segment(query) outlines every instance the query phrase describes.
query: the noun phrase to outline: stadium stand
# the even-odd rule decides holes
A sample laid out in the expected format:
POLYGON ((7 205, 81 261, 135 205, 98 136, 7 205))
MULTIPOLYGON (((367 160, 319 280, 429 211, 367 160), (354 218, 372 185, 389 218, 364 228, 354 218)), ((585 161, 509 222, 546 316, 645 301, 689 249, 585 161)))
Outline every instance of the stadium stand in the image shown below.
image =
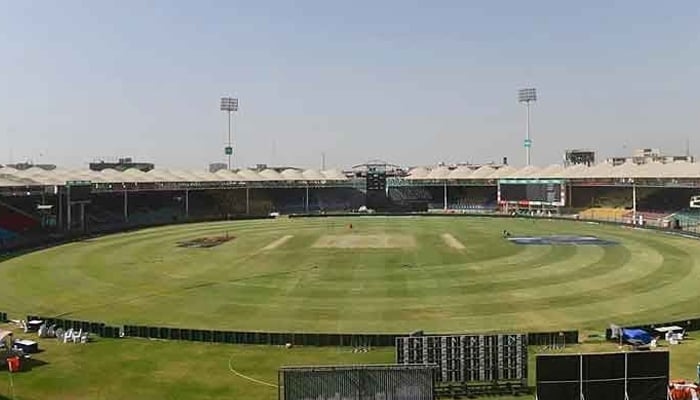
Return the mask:
POLYGON ((700 226, 700 209, 688 209, 672 214, 671 218, 676 219, 682 228, 692 228, 700 226))
POLYGON ((17 235, 14 233, 10 231, 0 228, 0 240, 5 241, 9 241, 14 239, 17 235))
POLYGON ((6 203, 0 203, 0 228, 6 231, 12 232, 16 234, 20 234, 24 232, 28 232, 39 226, 39 222, 35 217, 16 207, 11 206, 6 203))
POLYGON ((426 187, 412 186, 405 186, 403 187, 390 187, 388 191, 390 202, 395 205, 413 211, 427 211, 429 203, 432 201, 433 197, 430 191, 426 187))
POLYGON ((633 223, 658 227, 671 227, 671 212, 667 212, 661 211, 657 212, 649 211, 638 211, 636 212, 630 211, 623 216, 623 223, 633 223))
POLYGON ((450 187, 448 190, 448 209, 452 210, 477 211, 492 211, 496 210, 498 206, 496 189, 494 187, 472 186, 467 187, 450 187))
POLYGON ((598 220, 605 221, 621 221, 625 219, 629 212, 629 210, 623 208, 601 207, 596 208, 591 208, 584 210, 579 213, 579 217, 582 219, 598 220))
MULTIPOLYGON (((367 203, 365 177, 345 171, 302 169, 222 170, 215 172, 157 169, 146 172, 134 169, 97 171, 59 168, 48 170, 35 167, 21 170, 5 167, 0 169, 0 235, 5 243, 30 237, 36 233, 66 235, 117 230, 123 228, 213 219, 265 216, 272 212, 289 213, 353 212, 367 203), (71 230, 66 224, 66 184, 70 181, 87 182, 91 187, 88 202, 72 208, 71 230), (83 207, 85 211, 85 225, 77 220, 83 207), (42 212, 37 205, 46 205, 42 212)), ((498 212, 497 191, 500 180, 561 180, 568 194, 561 214, 577 214, 582 218, 630 223, 632 218, 633 186, 636 190, 637 214, 652 225, 698 230, 700 223, 698 212, 685 210, 700 186, 700 163, 678 163, 638 165, 628 163, 618 166, 602 163, 590 167, 553 165, 542 168, 534 166, 520 168, 506 165, 467 165, 419 167, 387 179, 387 212, 406 212, 448 209, 455 212, 498 212)))

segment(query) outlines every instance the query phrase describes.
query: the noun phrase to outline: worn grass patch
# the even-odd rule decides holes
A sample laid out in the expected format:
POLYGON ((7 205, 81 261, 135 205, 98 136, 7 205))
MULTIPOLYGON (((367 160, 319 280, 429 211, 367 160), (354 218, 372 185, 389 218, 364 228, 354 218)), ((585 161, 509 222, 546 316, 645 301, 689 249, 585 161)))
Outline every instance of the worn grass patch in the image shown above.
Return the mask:
POLYGON ((187 248, 209 248, 214 247, 235 239, 235 237, 227 234, 223 236, 215 236, 198 238, 190 240, 182 241, 178 242, 177 245, 178 247, 187 248))
POLYGON ((281 246, 293 237, 293 235, 286 235, 270 243, 264 247, 263 246, 262 251, 268 251, 273 250, 281 246))
POLYGON ((347 234, 343 235, 322 235, 312 246, 318 248, 362 249, 374 249, 411 248, 416 246, 415 238, 411 235, 401 234, 347 234))
POLYGON ((465 246, 457 239, 451 234, 447 233, 443 233, 441 236, 443 240, 447 246, 457 250, 461 250, 465 249, 465 246))

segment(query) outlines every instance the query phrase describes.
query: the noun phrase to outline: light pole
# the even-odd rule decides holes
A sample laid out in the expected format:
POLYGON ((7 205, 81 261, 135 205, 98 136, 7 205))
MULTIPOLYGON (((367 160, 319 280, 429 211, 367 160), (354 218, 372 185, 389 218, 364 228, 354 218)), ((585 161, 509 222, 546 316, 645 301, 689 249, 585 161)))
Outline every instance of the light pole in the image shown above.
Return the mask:
POLYGON ((527 117, 526 118, 526 137, 524 142, 524 146, 526 150, 526 164, 527 166, 531 165, 531 151, 532 141, 530 138, 530 103, 537 101, 536 88, 525 88, 519 90, 518 95, 518 99, 520 103, 524 103, 526 106, 527 117))
POLYGON ((228 138, 227 145, 225 148, 225 153, 228 159, 228 169, 231 170, 231 161, 233 153, 232 141, 231 136, 231 117, 232 113, 238 111, 238 99, 230 97, 221 97, 220 110, 222 111, 226 111, 228 115, 228 138))

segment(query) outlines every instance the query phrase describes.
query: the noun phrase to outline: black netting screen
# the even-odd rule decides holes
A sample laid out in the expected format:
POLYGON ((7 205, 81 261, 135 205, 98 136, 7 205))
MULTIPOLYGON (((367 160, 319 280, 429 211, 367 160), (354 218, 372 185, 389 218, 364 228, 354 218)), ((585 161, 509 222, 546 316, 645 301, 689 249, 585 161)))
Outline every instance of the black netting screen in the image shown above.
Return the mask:
POLYGON ((505 334, 501 335, 461 335, 400 337, 396 339, 397 364, 413 364, 436 365, 439 369, 437 380, 441 382, 485 382, 523 380, 527 378, 527 336, 519 334, 505 334))
POLYGON ((542 355, 537 357, 537 392, 538 400, 579 400, 583 399, 600 400, 616 400, 620 399, 639 400, 666 400, 669 375, 669 361, 668 352, 654 352, 566 355, 542 355))
POLYGON ((417 366, 339 366, 337 367, 309 367, 281 368, 279 374, 280 400, 333 400, 342 399, 365 400, 385 399, 402 400, 433 400, 434 390, 434 369, 430 367, 417 366))

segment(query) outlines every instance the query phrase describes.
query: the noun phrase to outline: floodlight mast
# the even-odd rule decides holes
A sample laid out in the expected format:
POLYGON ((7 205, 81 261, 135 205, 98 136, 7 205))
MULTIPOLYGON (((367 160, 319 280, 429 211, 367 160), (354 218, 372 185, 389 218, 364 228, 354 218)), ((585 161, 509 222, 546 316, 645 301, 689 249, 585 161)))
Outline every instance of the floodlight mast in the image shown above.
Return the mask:
POLYGON ((531 165, 531 153, 532 141, 530 137, 530 103, 537 100, 536 88, 525 88, 519 90, 518 95, 518 99, 520 103, 524 103, 526 106, 526 137, 524 142, 524 146, 526 151, 526 165, 529 166, 531 165))
POLYGON ((227 145, 225 148, 225 153, 228 159, 228 169, 231 170, 232 166, 232 159, 233 151, 231 133, 231 119, 232 113, 238 111, 238 99, 230 97, 221 97, 220 110, 222 111, 226 111, 228 115, 228 138, 227 145))

